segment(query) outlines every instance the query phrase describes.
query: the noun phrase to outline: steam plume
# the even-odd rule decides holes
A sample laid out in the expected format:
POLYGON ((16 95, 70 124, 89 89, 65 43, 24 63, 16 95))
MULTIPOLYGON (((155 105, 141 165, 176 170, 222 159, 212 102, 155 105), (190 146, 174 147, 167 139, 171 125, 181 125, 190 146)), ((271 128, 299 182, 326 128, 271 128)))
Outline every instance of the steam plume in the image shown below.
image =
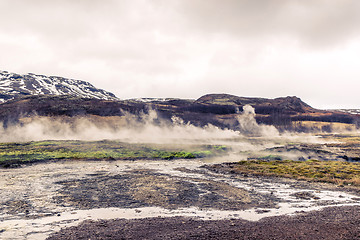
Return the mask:
POLYGON ((239 114, 237 118, 239 129, 240 127, 240 132, 245 135, 258 136, 270 137, 279 136, 279 133, 277 129, 273 126, 264 125, 260 125, 256 122, 255 115, 255 110, 252 106, 248 105, 244 105, 246 106, 243 106, 243 110, 242 114, 239 114))
POLYGON ((61 117, 57 118, 43 117, 34 117, 21 120, 21 124, 11 125, 6 127, 0 127, 0 142, 15 142, 49 140, 89 140, 93 141, 106 139, 111 140, 118 140, 133 143, 179 143, 183 142, 188 143, 192 141, 209 142, 233 140, 231 142, 247 142, 246 137, 262 137, 266 139, 282 138, 286 139, 295 137, 290 134, 280 134, 274 126, 263 125, 256 122, 254 108, 249 105, 243 106, 243 112, 239 113, 237 117, 238 126, 236 127, 238 131, 227 129, 221 129, 213 125, 209 124, 203 127, 199 127, 189 123, 185 123, 181 118, 173 116, 170 120, 161 119, 155 110, 150 110, 147 114, 143 113, 135 115, 125 112, 124 116, 106 117, 92 116, 72 118, 61 117))

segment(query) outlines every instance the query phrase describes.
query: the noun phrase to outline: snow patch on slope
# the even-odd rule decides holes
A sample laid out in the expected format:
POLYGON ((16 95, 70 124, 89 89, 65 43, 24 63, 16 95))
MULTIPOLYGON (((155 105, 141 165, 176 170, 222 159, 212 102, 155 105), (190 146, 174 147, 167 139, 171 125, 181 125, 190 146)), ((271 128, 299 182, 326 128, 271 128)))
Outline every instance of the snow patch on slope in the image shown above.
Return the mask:
POLYGON ((104 90, 96 88, 91 84, 85 81, 77 80, 54 76, 48 76, 31 73, 22 75, 5 71, 0 71, 0 102, 4 102, 21 96, 32 95, 41 95, 45 94, 50 95, 74 95, 79 97, 112 100, 118 100, 118 98, 113 94, 104 90))

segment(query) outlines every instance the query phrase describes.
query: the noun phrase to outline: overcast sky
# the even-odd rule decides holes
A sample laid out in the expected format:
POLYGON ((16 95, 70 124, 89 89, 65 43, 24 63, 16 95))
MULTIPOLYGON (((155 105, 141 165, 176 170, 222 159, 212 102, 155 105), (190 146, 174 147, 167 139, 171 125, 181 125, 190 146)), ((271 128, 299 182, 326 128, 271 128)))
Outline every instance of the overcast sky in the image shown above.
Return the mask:
POLYGON ((298 96, 313 107, 322 108, 360 108, 360 0, 354 0, 0 0, 0 69, 18 73, 34 73, 61 76, 88 81, 98 87, 112 92, 121 98, 148 97, 168 97, 197 98, 208 93, 227 93, 240 96, 263 97, 298 96))

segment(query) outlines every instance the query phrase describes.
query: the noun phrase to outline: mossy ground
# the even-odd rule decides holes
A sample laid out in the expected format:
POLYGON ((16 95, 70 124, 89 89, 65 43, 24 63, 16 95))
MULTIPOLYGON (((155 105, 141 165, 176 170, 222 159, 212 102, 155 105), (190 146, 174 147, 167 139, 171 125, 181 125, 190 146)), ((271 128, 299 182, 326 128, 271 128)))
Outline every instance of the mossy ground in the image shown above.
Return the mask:
POLYGON ((167 160, 174 159, 186 159, 207 157, 219 154, 226 151, 226 147, 222 146, 214 145, 191 147, 185 147, 181 149, 181 147, 173 148, 165 148, 161 146, 138 144, 131 144, 114 141, 37 141, 39 142, 16 143, 0 143, 0 166, 6 166, 13 163, 25 163, 50 160, 69 159, 96 160, 111 159, 126 160, 149 159, 163 159, 167 160))
POLYGON ((360 163, 354 162, 328 161, 319 161, 315 160, 301 161, 294 161, 288 160, 282 161, 250 160, 248 161, 241 161, 237 163, 235 168, 237 172, 257 175, 274 176, 285 177, 305 180, 325 182, 334 183, 340 185, 350 185, 360 187, 360 163))

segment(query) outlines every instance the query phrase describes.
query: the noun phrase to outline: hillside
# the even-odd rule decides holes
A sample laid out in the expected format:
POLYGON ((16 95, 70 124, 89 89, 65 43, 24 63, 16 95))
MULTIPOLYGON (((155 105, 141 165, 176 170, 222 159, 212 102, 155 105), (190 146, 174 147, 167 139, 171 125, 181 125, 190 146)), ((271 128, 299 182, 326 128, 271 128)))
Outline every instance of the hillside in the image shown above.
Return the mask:
POLYGON ((241 113, 245 104, 253 107, 256 113, 255 117, 258 123, 273 125, 281 130, 287 130, 306 131, 309 127, 309 122, 322 123, 318 125, 325 130, 330 128, 325 123, 337 123, 348 124, 359 128, 360 122, 360 115, 353 112, 337 111, 329 111, 314 109, 299 98, 294 96, 282 97, 273 99, 241 97, 227 94, 208 94, 196 99, 156 98, 146 98, 121 100, 108 91, 96 88, 88 82, 60 77, 39 75, 31 73, 23 75, 0 71, 0 120, 5 126, 18 123, 24 118, 31 118, 35 116, 58 117, 72 117, 97 116, 101 117, 122 116, 127 112, 137 116, 143 113, 147 113, 152 109, 156 110, 159 118, 170 120, 172 116, 177 116, 189 123, 199 126, 210 124, 223 128, 227 128, 237 130, 239 113, 241 113), (301 123, 306 122, 306 126, 301 123))
POLYGON ((127 113, 131 113, 135 116, 139 116, 143 113, 147 113, 152 109, 156 110, 159 118, 170 120, 172 116, 178 116, 186 122, 199 126, 210 124, 223 128, 227 128, 237 130, 238 120, 238 116, 242 111, 243 106, 249 104, 255 109, 256 115, 255 117, 258 123, 273 125, 281 130, 286 130, 307 131, 309 127, 301 123, 306 122, 310 122, 321 123, 319 128, 329 128, 329 124, 336 123, 350 124, 359 126, 360 120, 360 116, 348 113, 337 111, 327 111, 314 109, 296 97, 289 97, 273 99, 256 98, 246 98, 220 94, 221 95, 211 95, 211 99, 206 95, 196 100, 182 99, 157 99, 144 101, 138 100, 108 100, 92 98, 83 98, 75 96, 63 95, 36 95, 28 96, 8 101, 4 103, 0 104, 0 121, 4 123, 4 126, 21 122, 21 119, 37 116, 58 117, 73 117, 96 116, 103 117, 118 116, 120 117, 127 113))
POLYGON ((269 114, 275 111, 281 111, 285 113, 291 114, 312 112, 316 111, 312 107, 305 103, 298 97, 283 97, 274 99, 258 98, 252 98, 240 97, 232 95, 226 94, 208 94, 197 99, 195 103, 209 105, 216 105, 233 106, 237 107, 247 105, 256 106, 256 112, 259 114, 269 114))
POLYGON ((114 94, 95 87, 91 84, 85 81, 70 79, 61 77, 40 75, 31 73, 22 75, 5 71, 0 71, 0 102, 4 102, 9 100, 31 95, 71 95, 79 97, 112 100, 116 100, 117 98, 114 94))

